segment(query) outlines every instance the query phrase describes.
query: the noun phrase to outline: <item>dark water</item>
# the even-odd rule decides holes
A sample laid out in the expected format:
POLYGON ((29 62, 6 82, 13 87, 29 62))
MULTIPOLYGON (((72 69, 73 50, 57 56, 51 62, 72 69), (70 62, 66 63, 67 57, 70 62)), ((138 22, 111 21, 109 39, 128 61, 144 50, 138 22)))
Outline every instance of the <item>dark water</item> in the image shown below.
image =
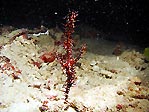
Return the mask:
POLYGON ((1 0, 0 15, 0 22, 1 26, 8 25, 10 25, 21 28, 23 27, 27 27, 31 28, 38 27, 41 25, 43 25, 47 27, 54 27, 57 25, 62 28, 63 27, 62 23, 64 23, 64 18, 70 10, 75 10, 79 13, 77 25, 78 26, 82 24, 88 25, 108 35, 104 37, 110 40, 132 41, 130 42, 137 44, 138 44, 144 47, 148 47, 149 39, 147 39, 149 36, 148 31, 149 33, 148 11, 148 0, 120 0, 118 1, 110 0, 69 0, 18 0, 20 1, 14 0, 1 0))

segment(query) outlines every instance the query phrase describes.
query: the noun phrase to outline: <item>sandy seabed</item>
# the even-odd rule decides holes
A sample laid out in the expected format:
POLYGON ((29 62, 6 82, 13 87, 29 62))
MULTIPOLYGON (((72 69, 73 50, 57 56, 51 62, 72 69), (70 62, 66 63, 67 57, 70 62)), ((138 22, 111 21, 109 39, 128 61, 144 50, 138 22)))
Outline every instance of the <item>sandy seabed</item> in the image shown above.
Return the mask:
MULTIPOLYGON (((74 85, 70 90, 67 104, 64 103, 64 86, 66 79, 66 75, 62 72, 61 67, 57 60, 50 63, 45 63, 39 58, 43 53, 47 52, 51 52, 54 47, 54 40, 51 36, 47 35, 40 35, 39 37, 31 36, 34 37, 30 39, 26 39, 21 35, 17 36, 13 41, 9 42, 6 36, 0 35, 0 43, 1 47, 0 52, 0 112, 149 112, 149 82, 148 84, 149 76, 149 63, 145 62, 145 58, 142 53, 139 52, 135 46, 125 44, 121 54, 119 56, 111 55, 117 43, 112 42, 102 39, 93 39, 85 38, 81 39, 80 43, 87 43, 87 51, 79 61, 76 66, 76 76, 77 78, 74 85), (42 62, 42 63, 39 69, 34 62, 42 62)), ((62 34, 60 31, 59 33, 55 33, 56 38, 60 38, 62 34)))

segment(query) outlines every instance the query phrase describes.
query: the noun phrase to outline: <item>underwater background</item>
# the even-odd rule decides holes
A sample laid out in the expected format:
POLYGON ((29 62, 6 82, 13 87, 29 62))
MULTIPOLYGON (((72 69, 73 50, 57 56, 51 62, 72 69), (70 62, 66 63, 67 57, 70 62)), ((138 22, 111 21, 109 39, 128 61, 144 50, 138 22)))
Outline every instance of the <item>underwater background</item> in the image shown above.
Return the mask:
POLYGON ((148 0, 0 0, 0 112, 149 112, 149 38, 148 0))
POLYGON ((115 40, 130 41, 134 43, 134 44, 138 44, 144 47, 148 47, 147 45, 149 42, 147 38, 148 38, 149 27, 148 16, 148 6, 149 4, 147 0, 119 0, 117 1, 111 0, 67 0, 69 1, 63 0, 42 0, 44 1, 38 0, 19 0, 21 1, 13 0, 1 0, 0 15, 0 22, 1 26, 8 25, 10 25, 18 27, 38 27, 41 25, 43 25, 47 27, 55 27, 57 24, 60 28, 64 28, 62 24, 64 21, 63 17, 64 18, 70 10, 73 10, 78 11, 79 15, 77 19, 78 19, 77 25, 78 27, 81 23, 82 24, 88 25, 105 34, 104 37, 110 39, 115 40))

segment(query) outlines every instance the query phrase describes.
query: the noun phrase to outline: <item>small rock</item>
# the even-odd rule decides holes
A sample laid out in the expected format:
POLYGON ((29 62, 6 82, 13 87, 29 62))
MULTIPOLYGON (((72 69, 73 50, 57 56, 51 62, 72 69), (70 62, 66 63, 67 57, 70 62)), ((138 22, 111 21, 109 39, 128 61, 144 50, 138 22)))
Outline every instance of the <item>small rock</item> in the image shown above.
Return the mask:
POLYGON ((122 91, 117 91, 117 94, 120 95, 124 95, 124 92, 122 91))
POLYGON ((94 60, 90 62, 90 65, 93 66, 97 64, 98 63, 94 60))
POLYGON ((33 85, 29 85, 32 87, 37 88, 39 89, 41 86, 43 84, 39 81, 35 82, 33 82, 33 85))
POLYGON ((140 85, 141 83, 141 79, 137 77, 133 77, 131 80, 131 82, 132 82, 136 85, 140 85))
POLYGON ((106 78, 110 78, 111 79, 114 74, 110 72, 105 70, 101 70, 100 73, 104 75, 106 78))
POLYGON ((95 66, 94 65, 92 69, 94 69, 92 70, 98 72, 99 71, 99 67, 96 65, 95 66))

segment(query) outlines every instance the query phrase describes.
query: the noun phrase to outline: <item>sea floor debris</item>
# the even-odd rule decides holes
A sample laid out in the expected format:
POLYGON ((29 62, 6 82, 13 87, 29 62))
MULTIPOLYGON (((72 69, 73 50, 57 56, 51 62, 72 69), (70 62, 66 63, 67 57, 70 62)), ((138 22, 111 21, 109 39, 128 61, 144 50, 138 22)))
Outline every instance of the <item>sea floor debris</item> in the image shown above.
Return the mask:
MULTIPOLYGON (((29 39, 25 38, 20 34, 13 39, 13 41, 9 42, 7 37, 1 35, 0 38, 1 41, 0 58, 0 112, 70 112, 126 112, 148 112, 149 108, 149 81, 148 83, 149 75, 149 63, 143 62, 143 55, 135 49, 131 50, 133 47, 132 45, 128 45, 130 50, 125 50, 122 54, 118 56, 112 55, 113 50, 115 47, 115 43, 100 39, 98 41, 94 39, 84 38, 80 41, 85 41, 88 45, 86 53, 82 59, 80 59, 76 65, 76 76, 77 78, 75 84, 71 88, 68 98, 68 103, 64 103, 64 89, 63 84, 65 83, 66 77, 63 73, 60 65, 57 61, 53 61, 49 63, 46 63, 39 58, 43 53, 52 51, 54 47, 54 40, 51 36, 47 35, 42 35, 38 37, 33 36, 33 37, 29 39), (36 66, 34 62, 40 62, 40 67, 36 66)), ((56 34, 58 39, 62 35, 61 31, 56 34)))

